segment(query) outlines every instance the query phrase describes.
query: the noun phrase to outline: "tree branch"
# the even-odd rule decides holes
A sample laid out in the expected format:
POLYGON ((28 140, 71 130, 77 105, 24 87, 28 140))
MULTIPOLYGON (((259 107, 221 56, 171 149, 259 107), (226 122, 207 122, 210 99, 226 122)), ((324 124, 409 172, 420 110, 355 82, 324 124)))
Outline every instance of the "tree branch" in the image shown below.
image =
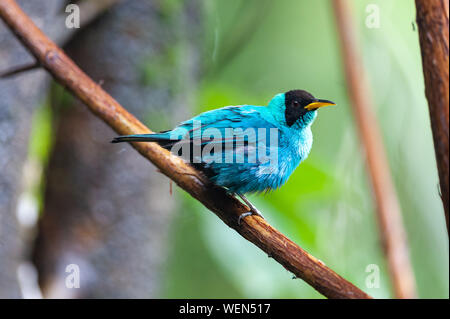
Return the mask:
POLYGON ((399 298, 412 298, 416 297, 414 275, 410 262, 406 234, 403 226, 401 210, 390 174, 389 166, 383 143, 373 110, 372 100, 363 65, 361 61, 349 7, 346 0, 333 0, 338 32, 341 40, 341 46, 352 109, 356 120, 359 132, 366 155, 367 166, 374 194, 380 234, 387 259, 395 296, 399 298))
MULTIPOLYGON (((345 280, 271 226, 263 219, 257 216, 250 216, 244 219, 240 226, 237 222, 239 216, 249 210, 238 200, 227 194, 225 190, 214 185, 210 181, 180 158, 163 149, 154 143, 132 143, 134 148, 158 167, 160 171, 174 181, 182 188, 212 211, 230 227, 234 229, 245 238, 253 243, 298 277, 303 279, 321 293, 330 298, 369 298, 371 297, 349 282, 345 280)), ((0 16, 28 49, 55 78, 60 83, 86 104, 91 111, 103 120, 119 134, 151 133, 151 131, 129 113, 76 66, 62 51, 41 32, 18 6, 14 0, 1 0, 0 5, 0 16)))
POLYGON ((447 232, 449 229, 449 7, 448 0, 416 0, 417 21, 422 55, 423 70, 425 81, 425 91, 429 106, 430 118, 434 141, 435 151, 440 182, 441 196, 443 203, 445 213, 447 232))

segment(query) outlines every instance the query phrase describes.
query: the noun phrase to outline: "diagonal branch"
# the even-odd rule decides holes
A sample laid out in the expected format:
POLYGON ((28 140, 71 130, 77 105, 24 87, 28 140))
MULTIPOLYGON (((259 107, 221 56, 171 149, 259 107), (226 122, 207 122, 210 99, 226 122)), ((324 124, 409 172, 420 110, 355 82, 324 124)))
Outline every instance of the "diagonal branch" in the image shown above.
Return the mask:
POLYGON ((381 136, 375 117, 368 83, 360 57, 348 2, 344 0, 334 0, 333 2, 339 36, 341 41, 342 54, 344 62, 349 94, 353 111, 366 155, 367 167, 375 199, 376 210, 380 234, 388 263, 389 270, 394 289, 394 293, 397 298, 412 298, 416 297, 414 275, 410 261, 406 235, 403 224, 400 206, 397 198, 381 136))
POLYGON ((417 21, 419 32, 419 38, 422 52, 423 70, 426 88, 425 91, 429 106, 429 110, 440 183, 441 196, 443 203, 446 221, 447 233, 449 228, 449 2, 436 0, 416 0, 417 21))
MULTIPOLYGON (((318 291, 329 298, 372 298, 327 267, 320 261, 309 254, 270 225, 263 219, 257 216, 250 216, 243 221, 241 225, 237 224, 238 217, 243 213, 247 212, 248 208, 231 196, 222 188, 215 186, 199 172, 186 163, 180 158, 163 149, 154 143, 132 143, 133 147, 140 153, 158 167, 160 171, 174 181, 182 188, 212 211, 230 227, 234 229, 245 238, 257 246, 298 277, 303 279, 318 291)), ((55 78, 60 83, 86 104, 91 111, 105 122, 119 134, 151 133, 150 130, 129 113, 76 66, 72 60, 37 28, 29 18, 19 7, 14 0, 1 0, 0 5, 0 16, 28 49, 55 78)))

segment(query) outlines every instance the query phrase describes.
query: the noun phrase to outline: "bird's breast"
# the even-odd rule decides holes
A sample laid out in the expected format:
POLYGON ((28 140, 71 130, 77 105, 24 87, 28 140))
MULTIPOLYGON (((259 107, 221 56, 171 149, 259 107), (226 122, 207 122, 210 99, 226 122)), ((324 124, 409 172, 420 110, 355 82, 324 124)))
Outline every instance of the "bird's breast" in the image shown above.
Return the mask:
POLYGON ((310 128, 309 127, 305 129, 304 129, 299 136, 298 150, 298 154, 300 158, 300 162, 307 158, 311 150, 313 141, 312 132, 310 128))
POLYGON ((297 165, 302 161, 307 158, 311 150, 313 141, 311 129, 309 127, 301 130, 290 130, 282 132, 282 135, 280 141, 281 146, 279 151, 294 162, 298 162, 297 165))

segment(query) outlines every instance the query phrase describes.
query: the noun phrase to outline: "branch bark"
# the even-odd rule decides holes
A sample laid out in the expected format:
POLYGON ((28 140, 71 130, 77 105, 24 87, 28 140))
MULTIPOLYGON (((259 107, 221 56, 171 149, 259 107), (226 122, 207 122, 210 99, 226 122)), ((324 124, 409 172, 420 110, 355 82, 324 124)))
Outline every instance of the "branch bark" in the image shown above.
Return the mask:
POLYGON ((429 106, 429 110, 440 183, 441 196, 443 203, 445 213, 447 232, 449 229, 449 5, 448 0, 416 0, 417 21, 422 55, 423 70, 425 82, 425 91, 429 106))
MULTIPOLYGON (((187 164, 180 158, 163 149, 154 143, 133 143, 134 148, 158 167, 160 171, 174 181, 182 188, 212 211, 230 227, 260 248, 298 277, 303 279, 318 291, 329 298, 369 298, 371 297, 327 267, 320 261, 309 254, 270 225, 263 219, 257 216, 251 216, 245 219, 241 225, 237 224, 238 216, 249 210, 241 202, 227 194, 225 190, 214 185, 199 172, 187 164)), ((94 82, 82 71, 52 42, 41 32, 18 6, 14 0, 1 0, 0 5, 0 15, 9 27, 29 50, 56 79, 60 83, 86 104, 91 111, 105 122, 119 134, 151 133, 151 131, 128 112, 94 82)))
POLYGON ((349 6, 347 0, 334 0, 333 2, 339 36, 341 41, 342 53, 351 104, 366 155, 367 166, 375 199, 376 209, 380 235, 386 256, 395 296, 399 298, 412 298, 416 297, 414 276, 409 256, 406 234, 402 220, 401 210, 390 174, 389 166, 383 143, 373 110, 372 100, 363 65, 361 60, 349 6))

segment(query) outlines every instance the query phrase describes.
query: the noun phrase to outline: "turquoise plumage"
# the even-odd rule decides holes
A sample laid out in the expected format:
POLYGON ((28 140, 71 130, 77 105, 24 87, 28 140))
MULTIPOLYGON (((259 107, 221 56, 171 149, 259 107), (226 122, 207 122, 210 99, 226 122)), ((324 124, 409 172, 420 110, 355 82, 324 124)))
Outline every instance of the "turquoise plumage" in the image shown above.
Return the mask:
POLYGON ((240 194, 268 191, 276 189, 283 185, 299 164, 306 159, 311 149, 313 140, 311 126, 317 115, 317 109, 323 106, 334 105, 332 101, 316 99, 308 92, 301 90, 295 90, 284 93, 278 94, 271 100, 267 106, 258 106, 248 105, 224 107, 203 113, 191 119, 181 123, 172 130, 153 134, 147 134, 123 136, 115 138, 112 142, 155 142, 190 161, 193 166, 203 171, 215 184, 227 188, 230 192, 240 194))

